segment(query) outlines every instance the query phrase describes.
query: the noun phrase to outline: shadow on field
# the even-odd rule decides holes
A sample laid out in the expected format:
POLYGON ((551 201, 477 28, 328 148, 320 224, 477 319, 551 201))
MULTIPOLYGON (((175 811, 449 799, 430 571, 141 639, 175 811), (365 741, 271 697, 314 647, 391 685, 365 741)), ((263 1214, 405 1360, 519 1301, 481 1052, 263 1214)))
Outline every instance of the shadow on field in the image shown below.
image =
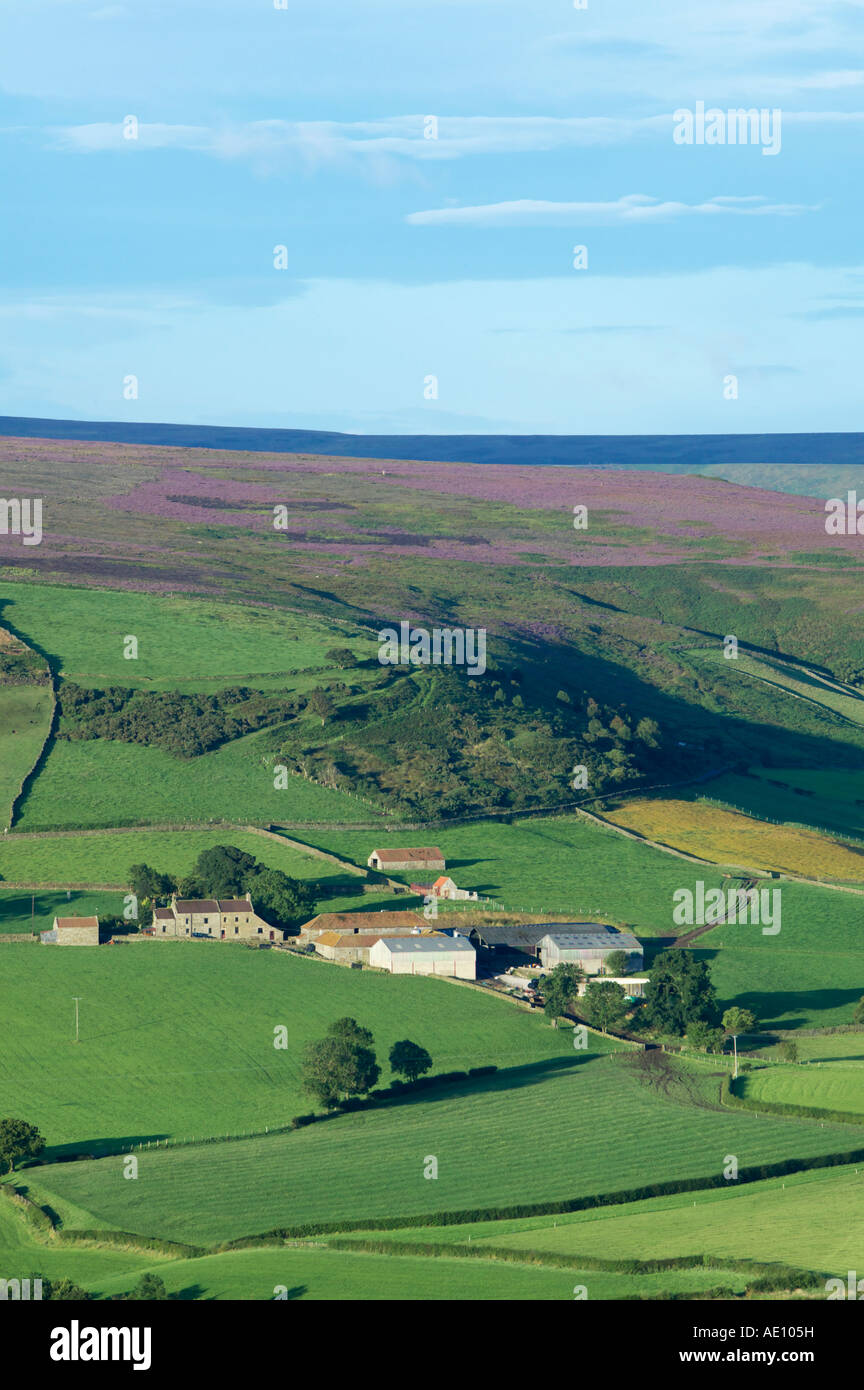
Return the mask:
POLYGON ((760 1029, 780 1028, 785 1031, 797 1028, 810 1028, 814 1026, 813 1015, 821 1011, 832 1010, 855 1004, 864 993, 864 963, 862 963, 862 985, 855 989, 825 989, 808 991, 744 992, 737 994, 733 1000, 721 1001, 721 1009, 733 1004, 752 1011, 759 1020, 760 1029), (800 1016, 793 1016, 797 1011, 801 1011, 800 1016))
POLYGON ((587 1052, 571 1057, 556 1057, 512 1068, 502 1069, 490 1076, 471 1078, 465 1080, 395 1096, 392 1100, 388 1099, 382 1106, 388 1108, 423 1104, 476 1094, 508 1091, 538 1084, 554 1075, 566 1072, 583 1065, 597 1055, 587 1052))
POLYGON ((159 1134, 143 1134, 105 1138, 82 1139, 75 1142, 61 1145, 47 1146, 38 1162, 26 1166, 37 1167, 42 1163, 72 1162, 110 1156, 120 1157, 120 1150, 136 1145, 161 1142, 170 1137, 164 1133, 159 1134))

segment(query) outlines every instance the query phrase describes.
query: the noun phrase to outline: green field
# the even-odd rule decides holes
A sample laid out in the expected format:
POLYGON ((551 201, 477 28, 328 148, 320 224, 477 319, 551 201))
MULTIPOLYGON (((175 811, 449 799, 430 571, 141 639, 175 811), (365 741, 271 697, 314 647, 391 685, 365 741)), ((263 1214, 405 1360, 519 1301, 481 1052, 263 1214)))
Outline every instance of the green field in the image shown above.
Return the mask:
POLYGON ((317 1124, 293 1133, 231 1143, 144 1152, 135 1184, 124 1181, 120 1157, 55 1165, 26 1171, 40 1200, 72 1204, 77 1213, 68 1224, 83 1227, 115 1227, 202 1245, 311 1221, 371 1219, 577 1197, 685 1177, 707 1178, 720 1172, 727 1154, 736 1154, 742 1167, 848 1150, 859 1137, 846 1126, 756 1116, 748 1112, 710 1109, 708 1097, 717 1090, 710 1078, 700 1077, 692 1100, 679 1102, 642 1085, 620 1059, 581 1056, 568 1064, 536 1063, 486 1079, 463 1083, 434 1099, 422 1097, 317 1124), (438 1158, 438 1179, 423 1178, 428 1156, 438 1158))
POLYGON ((762 1101, 774 1104, 793 1105, 835 1112, 846 1112, 864 1115, 864 1066, 854 1062, 847 1065, 823 1063, 789 1066, 768 1066, 741 1077, 736 1084, 738 1094, 752 1102, 762 1101))
MULTIPOLYGON (((422 1240, 443 1244, 484 1244, 518 1250, 607 1259, 662 1259, 704 1254, 723 1259, 775 1262, 840 1276, 860 1263, 860 1221, 864 1220, 864 1166, 806 1172, 736 1188, 731 1181, 728 1188, 665 1197, 584 1212, 446 1227, 425 1227, 374 1233, 374 1239, 394 1244, 422 1240)), ((715 1282, 726 1283, 728 1278, 715 1270, 715 1282)))
POLYGON ((585 1286, 589 1299, 613 1299, 674 1289, 680 1292, 697 1291, 722 1284, 742 1288, 746 1278, 740 1273, 694 1268, 638 1276, 573 1269, 545 1268, 535 1263, 506 1263, 493 1259, 423 1258, 398 1253, 377 1256, 358 1251, 295 1247, 251 1249, 189 1259, 155 1258, 150 1252, 101 1246, 62 1246, 37 1240, 9 1202, 0 1200, 0 1269, 7 1278, 38 1276, 49 1279, 71 1278, 100 1299, 131 1290, 144 1270, 151 1270, 163 1280, 170 1297, 182 1300, 273 1300, 284 1288, 288 1299, 413 1300, 573 1300, 575 1285, 585 1286))
POLYGON ((106 892, 23 890, 4 889, 0 884, 0 933, 15 934, 50 930, 55 916, 72 915, 80 916, 97 915, 102 917, 122 915, 124 904, 123 894, 106 892))
POLYGON ((704 790, 692 789, 681 794, 687 799, 705 798, 754 815, 786 824, 799 824, 859 838, 864 837, 864 803, 861 773, 811 769, 750 767, 747 776, 730 773, 712 780, 704 790))
POLYGON ((360 881, 331 863, 305 854, 266 836, 229 827, 203 830, 160 831, 150 830, 78 835, 73 833, 35 837, 8 835, 0 843, 0 874, 9 881, 32 882, 67 882, 122 883, 131 863, 145 862, 163 872, 181 875, 189 873, 200 852, 216 844, 229 843, 252 854, 262 862, 299 878, 311 878, 329 885, 359 886, 360 881))
MULTIPOLYGON (((442 848, 449 872, 460 887, 474 890, 512 910, 572 914, 573 920, 597 920, 630 925, 647 935, 672 934, 673 891, 692 880, 697 867, 575 816, 525 818, 510 824, 493 820, 424 832, 307 832, 308 841, 364 865, 373 848, 430 842, 442 848)), ((708 887, 719 886, 723 880, 719 871, 697 869, 708 887)), ((414 875, 394 873, 393 877, 409 882, 414 875)))
POLYGON ((73 742, 58 740, 20 809, 15 829, 24 831, 70 827, 89 828, 215 819, 264 823, 272 821, 317 822, 370 822, 382 813, 355 796, 323 787, 298 775, 290 777, 287 788, 274 788, 273 755, 265 760, 273 742, 273 733, 265 729, 232 741, 213 751, 185 760, 157 748, 106 740, 73 742))
POLYGON ((0 687, 0 829, 9 826, 12 802, 19 792, 21 784, 36 763, 49 730, 53 707, 53 693, 50 686, 14 685, 0 687))
POLYGON ((574 1055, 568 1030, 552 1030, 542 1018, 497 998, 444 981, 347 971, 327 962, 210 943, 140 941, 98 949, 3 945, 4 1043, 0 1060, 2 1112, 27 1115, 43 1132, 50 1145, 92 1152, 124 1141, 233 1134, 287 1123, 294 1114, 312 1108, 299 1087, 303 1045, 324 1034, 330 1022, 348 1013, 374 1030, 385 1085, 390 1079, 386 1055, 395 1040, 409 1036, 428 1048, 439 1071, 491 1064, 528 1068, 553 1058, 574 1055), (81 1041, 75 1046, 72 995, 80 995, 81 1041), (288 1028, 288 1048, 274 1048, 274 1028, 288 1028))
POLYGON ((733 1001, 754 1011, 761 1024, 785 1029, 823 1027, 851 1024, 854 1006, 864 993, 864 946, 860 926, 864 897, 796 883, 783 882, 771 886, 780 888, 782 907, 781 931, 775 936, 765 936, 758 925, 719 926, 698 939, 694 948, 710 965, 712 977, 724 1007, 733 1001))
POLYGON ((199 690, 217 682, 220 687, 249 682, 256 675, 267 677, 312 668, 328 668, 325 652, 335 645, 349 647, 367 658, 378 649, 374 641, 356 631, 342 630, 280 609, 183 597, 67 586, 0 582, 0 619, 49 656, 59 674, 82 685, 118 684, 155 689, 199 690), (124 640, 128 636, 138 637, 138 659, 124 659, 124 640))

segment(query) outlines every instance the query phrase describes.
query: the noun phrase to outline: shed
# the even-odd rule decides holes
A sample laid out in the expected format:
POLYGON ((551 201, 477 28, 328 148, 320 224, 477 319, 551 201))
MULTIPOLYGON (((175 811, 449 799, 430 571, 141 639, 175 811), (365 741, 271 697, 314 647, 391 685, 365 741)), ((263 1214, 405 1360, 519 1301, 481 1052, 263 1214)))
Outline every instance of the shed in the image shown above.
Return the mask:
POLYGON ((54 917, 52 931, 40 933, 42 944, 74 945, 99 945, 99 920, 97 916, 72 916, 70 917, 54 917))

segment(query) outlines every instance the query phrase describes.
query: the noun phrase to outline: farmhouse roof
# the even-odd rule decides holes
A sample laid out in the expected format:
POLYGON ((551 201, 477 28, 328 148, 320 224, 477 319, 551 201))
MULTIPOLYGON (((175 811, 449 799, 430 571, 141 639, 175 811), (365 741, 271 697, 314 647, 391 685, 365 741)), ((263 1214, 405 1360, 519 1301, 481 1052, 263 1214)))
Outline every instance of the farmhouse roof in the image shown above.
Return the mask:
POLYGON ((99 923, 98 916, 72 916, 68 917, 57 917, 55 920, 55 927, 59 929, 68 929, 85 927, 98 929, 99 923))
POLYGON ((455 936, 451 937, 445 936, 420 935, 416 936, 380 938, 381 942, 392 954, 441 954, 450 955, 476 952, 474 947, 467 937, 455 936))
POLYGON ((450 883, 455 882, 449 876, 443 875, 434 881, 433 887, 438 888, 450 883))
POLYGON ((374 945, 377 941, 381 939, 380 934, 370 933, 366 934, 349 934, 337 935, 336 946, 345 949, 368 948, 374 945))
POLYGON ((341 938, 339 933, 335 931, 327 931, 318 936, 316 944, 334 947, 338 944, 341 938))
POLYGON ((154 917, 159 918, 165 918, 173 920, 174 916, 174 912, 171 908, 163 907, 158 907, 154 909, 154 917))
POLYGON ((221 912, 247 912, 251 911, 251 902, 248 897, 218 900, 218 906, 221 912))
POLYGON ((208 912, 218 913, 220 909, 217 900, 212 900, 178 899, 176 902, 176 911, 189 914, 197 914, 208 912))
POLYGON ((372 852, 383 862, 400 862, 413 861, 418 862, 432 860, 444 860, 444 855, 438 847, 424 847, 422 848, 403 848, 377 849, 372 852))

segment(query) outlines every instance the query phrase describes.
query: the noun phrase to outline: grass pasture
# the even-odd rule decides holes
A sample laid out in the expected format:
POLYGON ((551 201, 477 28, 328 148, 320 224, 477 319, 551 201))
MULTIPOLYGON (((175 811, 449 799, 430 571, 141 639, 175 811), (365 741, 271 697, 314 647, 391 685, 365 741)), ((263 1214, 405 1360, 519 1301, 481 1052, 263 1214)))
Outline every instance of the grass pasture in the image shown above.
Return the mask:
POLYGON ((0 686, 0 828, 9 825, 12 804, 19 791, 21 784, 37 761, 50 726, 53 706, 53 694, 50 686, 24 685, 0 686))
POLYGON ((0 882, 0 934, 16 934, 45 931, 51 928, 55 916, 72 915, 78 916, 97 915, 101 917, 123 915, 123 894, 74 890, 70 891, 19 890, 4 888, 0 882))
POLYGON ((123 1180, 120 1158, 75 1162, 27 1171, 49 1202, 68 1201, 84 1213, 73 1224, 121 1228, 206 1245, 305 1222, 371 1219, 575 1197, 634 1188, 655 1181, 718 1174, 726 1154, 735 1153, 742 1167, 854 1148, 849 1127, 712 1109, 702 1100, 684 1104, 641 1085, 620 1060, 583 1055, 568 1065, 543 1064, 460 1085, 447 1093, 344 1116, 294 1132, 228 1144, 155 1151, 143 1156, 134 1190, 123 1180), (425 1158, 433 1154, 438 1159, 438 1179, 424 1180, 425 1158))
MULTIPOLYGON (((430 842, 440 846, 456 884, 502 904, 507 910, 572 914, 572 920, 597 920, 630 925, 647 935, 672 934, 673 892, 688 881, 694 867, 576 816, 521 819, 510 824, 493 820, 424 832, 386 831, 310 831, 307 838, 316 845, 364 865, 373 848, 430 842)), ((708 869, 699 873, 709 887, 721 886, 722 877, 708 869)), ((414 875, 396 873, 391 876, 408 882, 414 875)))
MULTIPOLYGON (((38 1275, 48 1279, 71 1278, 100 1300, 129 1291, 146 1269, 163 1279, 170 1298, 180 1300, 272 1301, 278 1288, 286 1288, 288 1300, 525 1300, 572 1300, 574 1284, 586 1285, 590 1298, 618 1298, 673 1289, 682 1292, 698 1291, 718 1283, 718 1271, 695 1268, 638 1276, 546 1267, 534 1262, 512 1263, 491 1259, 423 1258, 398 1252, 377 1256, 357 1251, 316 1246, 249 1249, 188 1259, 159 1258, 146 1251, 87 1245, 60 1245, 37 1239, 9 1202, 0 1201, 0 1268, 22 1278, 38 1275)), ((743 1284, 742 1274, 724 1275, 722 1282, 736 1288, 743 1284)))
POLYGON ((832 1027, 851 1024, 854 1006, 864 993, 864 941, 860 932, 864 897, 804 884, 786 882, 769 888, 780 893, 781 929, 777 935, 765 935, 757 924, 721 925, 699 937, 693 948, 708 963, 723 1008, 734 1002, 754 1011, 762 1026, 788 1029, 832 1027))
POLYGON ((0 619, 49 656, 57 673, 82 685, 116 684, 153 689, 197 690, 210 687, 215 678, 221 687, 254 682, 254 676, 270 677, 311 668, 327 669, 326 652, 334 646, 347 646, 364 658, 374 655, 378 644, 361 634, 340 631, 308 617, 267 607, 118 590, 76 588, 68 585, 20 584, 0 581, 0 619), (138 659, 124 658, 124 640, 129 635, 138 637, 138 659))
POLYGON ((137 941, 98 949, 2 945, 5 1041, 0 1058, 0 1087, 4 1113, 27 1115, 42 1131, 50 1146, 88 1152, 134 1140, 231 1134, 281 1125, 312 1107, 300 1088, 302 1048, 342 1015, 353 1015, 375 1033, 383 1085, 390 1082, 387 1053, 397 1039, 410 1037, 429 1049, 437 1072, 489 1064, 528 1069, 573 1054, 569 1030, 551 1030, 542 1018, 494 997, 444 981, 348 971, 322 961, 211 943, 137 941), (282 1024, 289 1030, 287 1047, 275 1049, 273 1031, 282 1024), (73 995, 80 996, 80 1042, 75 1045, 73 995))
POLYGON ((273 731, 262 730, 237 739, 191 759, 180 759, 158 748, 107 740, 55 742, 45 765, 19 809, 16 831, 68 828, 91 828, 184 821, 201 822, 211 819, 265 823, 275 820, 294 822, 371 822, 381 813, 357 797, 319 785, 298 775, 290 777, 286 788, 275 789, 272 756, 265 761, 273 743, 273 731))
MULTIPOLYGON (((609 1259, 670 1259, 705 1254, 715 1258, 785 1264, 830 1275, 842 1274, 860 1264, 860 1223, 864 1218, 864 1167, 843 1166, 835 1170, 817 1170, 738 1187, 674 1195, 582 1212, 448 1227, 426 1227, 375 1233, 375 1239, 384 1239, 396 1246, 401 1242, 424 1240, 444 1245, 473 1243, 527 1252, 609 1259)), ((714 1284, 729 1282, 725 1271, 714 1270, 714 1284)))
POLYGON ((739 1078, 736 1086, 740 1095, 749 1101, 801 1106, 829 1111, 864 1115, 864 1066, 854 1061, 846 1065, 828 1062, 778 1067, 764 1067, 739 1078))
MULTIPOLYGON (((864 803, 861 772, 845 772, 833 769, 763 768, 756 766, 748 768, 747 775, 728 773, 710 782, 710 800, 723 802, 732 810, 740 810, 756 818, 821 829, 842 836, 864 839, 864 803)), ((682 793, 685 799, 700 800, 706 793, 694 789, 691 794, 682 793)))

